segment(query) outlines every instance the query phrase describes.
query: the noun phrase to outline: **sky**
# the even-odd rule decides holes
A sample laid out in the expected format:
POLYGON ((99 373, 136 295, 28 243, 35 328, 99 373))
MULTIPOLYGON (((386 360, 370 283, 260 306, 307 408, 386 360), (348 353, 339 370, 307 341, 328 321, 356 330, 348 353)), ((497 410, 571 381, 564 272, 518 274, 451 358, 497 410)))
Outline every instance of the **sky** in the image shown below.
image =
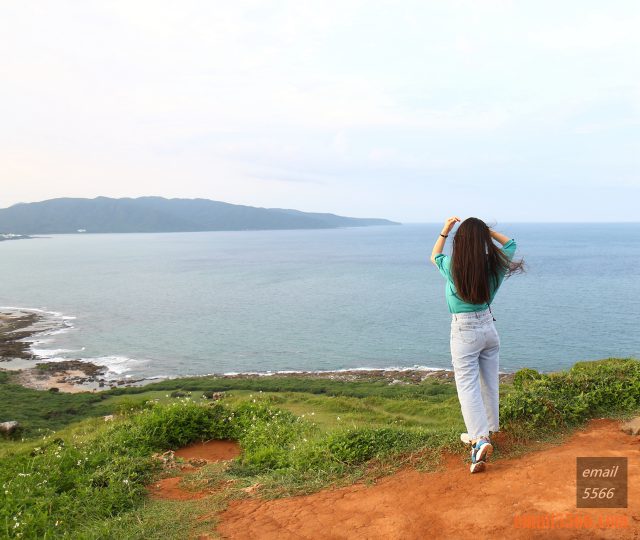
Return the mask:
POLYGON ((253 206, 291 208, 361 217, 382 217, 405 222, 439 222, 451 215, 477 216, 493 223, 524 221, 640 221, 640 2, 572 0, 389 1, 361 0, 285 1, 31 0, 0 3, 0 207, 58 197, 133 196, 200 197, 253 206))

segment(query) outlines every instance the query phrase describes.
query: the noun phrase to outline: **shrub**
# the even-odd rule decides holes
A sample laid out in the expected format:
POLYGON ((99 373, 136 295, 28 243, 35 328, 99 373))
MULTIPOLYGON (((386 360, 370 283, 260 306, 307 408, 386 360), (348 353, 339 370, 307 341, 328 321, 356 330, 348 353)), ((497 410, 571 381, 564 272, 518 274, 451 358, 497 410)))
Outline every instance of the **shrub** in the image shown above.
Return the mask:
POLYGON ((291 453, 295 448, 295 442, 299 439, 309 430, 310 426, 288 411, 273 409, 263 403, 241 403, 234 412, 233 419, 233 434, 240 443, 243 449, 243 453, 235 471, 244 474, 249 474, 270 470, 287 468, 291 466, 291 453))
POLYGON ((133 451, 147 453, 169 448, 177 448, 195 441, 230 438, 234 435, 230 420, 231 410, 218 402, 208 405, 198 404, 187 399, 166 405, 150 402, 148 408, 130 416, 123 421, 116 423, 102 434, 98 440, 113 452, 129 454, 133 451))
POLYGON ((101 426, 93 437, 85 441, 46 436, 30 451, 23 451, 4 457, 0 466, 0 537, 40 538, 58 536, 74 537, 74 530, 93 520, 108 518, 135 507, 144 499, 145 484, 149 482, 158 465, 151 457, 152 452, 180 446, 194 441, 215 438, 227 438, 233 430, 228 419, 231 411, 217 403, 210 406, 185 401, 164 405, 152 404, 149 409, 133 413, 106 426, 101 426))
POLYGON ((513 385, 517 388, 521 388, 529 381, 540 379, 540 378, 544 376, 537 371, 533 369, 529 368, 523 368, 515 373, 513 381, 513 385))
POLYGON ((373 429, 369 428, 361 428, 332 434, 327 438, 327 446, 331 459, 344 463, 351 464, 361 463, 388 453, 392 450, 402 451, 425 442, 419 433, 390 428, 373 429))
POLYGON ((633 411, 640 407, 640 361, 632 359, 611 359, 597 362, 582 362, 575 365, 569 371, 533 376, 528 370, 523 374, 510 392, 501 401, 501 418, 503 423, 509 425, 515 430, 539 430, 544 431, 576 425, 592 417, 633 411))

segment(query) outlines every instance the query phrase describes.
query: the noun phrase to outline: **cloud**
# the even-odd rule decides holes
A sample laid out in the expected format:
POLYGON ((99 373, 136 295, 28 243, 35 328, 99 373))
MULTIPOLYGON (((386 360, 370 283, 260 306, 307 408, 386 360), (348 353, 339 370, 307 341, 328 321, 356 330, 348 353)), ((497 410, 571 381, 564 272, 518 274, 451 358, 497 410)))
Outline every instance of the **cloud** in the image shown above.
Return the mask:
MULTIPOLYGON (((181 2, 130 0, 61 2, 4 3, 0 9, 0 53, 3 84, 0 88, 0 156, 3 160, 3 194, 8 202, 74 194, 202 196, 276 206, 302 205, 311 210, 332 210, 335 204, 352 204, 352 212, 370 216, 386 201, 401 221, 412 216, 411 192, 418 200, 444 185, 457 186, 535 181, 549 185, 560 175, 577 188, 587 172, 593 186, 609 182, 603 163, 633 186, 636 149, 630 144, 640 116, 640 77, 637 66, 639 9, 633 1, 610 4, 575 2, 408 2, 401 4, 343 0, 318 3, 293 1, 181 2), (580 160, 565 159, 563 155, 580 155, 580 160)), ((562 212, 560 203, 552 203, 548 212, 562 212)))
POLYGON ((546 49, 562 54, 591 53, 603 51, 613 51, 635 55, 640 41, 637 30, 640 26, 640 14, 636 9, 635 13, 620 13, 617 17, 606 13, 589 13, 575 18, 571 21, 559 25, 549 26, 533 32, 532 41, 546 49))
POLYGON ((326 180, 319 176, 306 174, 293 171, 273 171, 271 172, 265 172, 252 174, 253 177, 259 180, 278 182, 309 183, 316 184, 327 184, 326 180))

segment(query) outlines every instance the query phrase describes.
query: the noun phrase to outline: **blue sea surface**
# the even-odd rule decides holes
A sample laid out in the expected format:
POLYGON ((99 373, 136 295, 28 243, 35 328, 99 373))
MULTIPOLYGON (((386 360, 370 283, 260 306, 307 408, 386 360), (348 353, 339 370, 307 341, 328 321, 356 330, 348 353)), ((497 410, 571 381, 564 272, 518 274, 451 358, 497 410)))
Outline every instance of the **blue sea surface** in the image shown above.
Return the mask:
MULTIPOLYGON (((154 234, 64 235, 0 243, 0 305, 42 309, 60 322, 59 330, 41 338, 33 347, 46 358, 86 358, 130 376, 175 376, 210 373, 426 366, 451 369, 449 346, 449 317, 444 296, 444 280, 428 259, 441 224, 389 226, 319 230, 255 231, 154 234)), ((614 357, 640 357, 640 224, 517 224, 503 224, 496 228, 517 240, 517 256, 526 260, 527 273, 505 280, 492 306, 501 340, 501 371, 513 371, 525 366, 547 371, 568 367, 577 361, 614 357)))

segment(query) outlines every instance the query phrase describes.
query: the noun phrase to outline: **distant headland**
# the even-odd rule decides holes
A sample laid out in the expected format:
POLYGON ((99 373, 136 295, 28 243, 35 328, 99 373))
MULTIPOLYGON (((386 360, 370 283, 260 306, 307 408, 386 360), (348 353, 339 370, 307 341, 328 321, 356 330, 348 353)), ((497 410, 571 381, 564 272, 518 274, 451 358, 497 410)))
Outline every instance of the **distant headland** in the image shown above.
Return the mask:
POLYGON ((0 233, 19 235, 43 234, 104 233, 181 232, 295 229, 318 229, 401 224, 386 219, 345 217, 329 213, 312 213, 289 209, 256 207, 233 204, 205 199, 168 199, 160 197, 118 198, 97 197, 93 199, 77 198, 60 198, 31 203, 21 203, 0 210, 0 233))
POLYGON ((26 235, 9 233, 0 233, 0 242, 4 241, 13 240, 29 239, 33 237, 31 237, 26 235))

